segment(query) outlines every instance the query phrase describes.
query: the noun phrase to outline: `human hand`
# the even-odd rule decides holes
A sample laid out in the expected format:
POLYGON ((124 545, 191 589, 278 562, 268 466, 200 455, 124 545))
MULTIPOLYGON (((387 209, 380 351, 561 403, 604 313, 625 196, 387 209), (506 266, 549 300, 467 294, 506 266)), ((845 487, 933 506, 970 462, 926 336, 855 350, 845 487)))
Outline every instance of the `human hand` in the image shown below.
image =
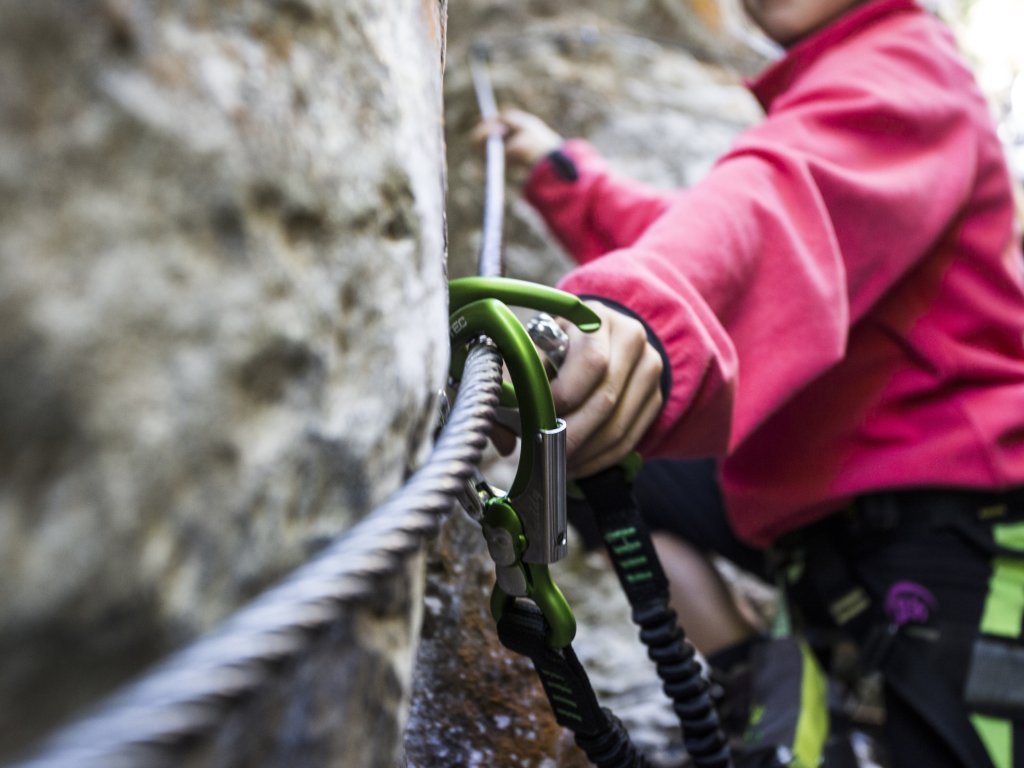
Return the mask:
POLYGON ((566 439, 567 465, 570 477, 585 477, 616 464, 632 451, 656 419, 663 405, 660 384, 663 367, 662 355, 648 342, 645 327, 637 320, 595 300, 586 304, 602 318, 601 328, 593 333, 585 333, 568 323, 561 323, 569 338, 568 354, 551 386, 557 412, 567 423, 566 439))
POLYGON ((521 110, 505 110, 497 118, 481 122, 474 131, 473 136, 476 141, 483 141, 497 130, 504 138, 506 156, 510 163, 530 168, 564 143, 564 139, 537 116, 521 110))

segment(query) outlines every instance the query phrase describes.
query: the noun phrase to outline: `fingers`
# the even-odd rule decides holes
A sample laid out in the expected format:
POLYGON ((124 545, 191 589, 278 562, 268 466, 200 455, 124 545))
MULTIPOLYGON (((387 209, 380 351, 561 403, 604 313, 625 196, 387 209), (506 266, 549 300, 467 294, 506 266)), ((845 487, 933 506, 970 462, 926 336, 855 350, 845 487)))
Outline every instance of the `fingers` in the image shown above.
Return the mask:
POLYGON ((531 167, 551 152, 559 148, 564 142, 564 138, 548 126, 543 120, 532 114, 517 110, 508 110, 501 115, 508 132, 505 137, 506 153, 510 159, 531 167))
POLYGON ((471 133, 471 139, 477 143, 482 143, 495 134, 502 136, 506 134, 507 128, 504 122, 499 118, 493 118, 485 119, 476 125, 471 133))
POLYGON ((663 363, 660 355, 647 341, 646 331, 639 321, 596 302, 587 302, 602 318, 602 329, 592 334, 584 334, 571 327, 567 329, 570 339, 569 353, 557 379, 552 382, 552 392, 557 410, 567 424, 567 445, 568 467, 572 476, 585 476, 618 462, 634 448, 657 417, 662 405, 660 382, 663 363))
POLYGON ((586 477, 622 461, 637 445, 657 418, 663 404, 660 388, 661 359, 652 349, 656 361, 646 357, 636 372, 637 381, 629 384, 620 406, 600 428, 584 440, 567 466, 570 477, 586 477))
POLYGON ((593 396, 595 391, 608 376, 611 353, 610 323, 603 321, 599 329, 592 333, 585 333, 564 321, 559 321, 568 336, 568 353, 560 368, 558 377, 551 382, 552 394, 557 412, 564 415, 571 414, 581 408, 586 401, 593 396))
POLYGON ((506 155, 510 161, 531 167, 564 143, 564 139, 541 119, 530 113, 519 110, 505 110, 496 118, 481 121, 472 132, 473 141, 482 142, 496 133, 504 137, 506 155))

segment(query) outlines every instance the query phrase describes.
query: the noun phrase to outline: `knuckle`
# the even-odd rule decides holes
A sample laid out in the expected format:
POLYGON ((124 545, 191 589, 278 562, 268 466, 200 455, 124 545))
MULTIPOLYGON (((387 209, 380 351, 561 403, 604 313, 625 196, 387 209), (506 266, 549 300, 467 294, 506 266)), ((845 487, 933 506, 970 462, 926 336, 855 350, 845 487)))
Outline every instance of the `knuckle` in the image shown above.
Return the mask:
POLYGON ((602 416, 606 416, 614 411, 618 404, 619 400, 619 392, 613 387, 607 384, 599 389, 595 394, 593 404, 594 410, 602 416))
POLYGON ((628 341, 632 344, 639 345, 647 343, 647 334, 645 326, 638 320, 634 318, 627 318, 627 322, 624 327, 625 334, 628 341))
POLYGON ((656 378, 660 377, 664 364, 660 354, 655 350, 648 346, 640 361, 640 370, 649 378, 656 378))
POLYGON ((585 368, 594 375, 603 377, 608 372, 609 366, 609 353, 605 347, 594 344, 586 344, 581 349, 580 361, 585 368))

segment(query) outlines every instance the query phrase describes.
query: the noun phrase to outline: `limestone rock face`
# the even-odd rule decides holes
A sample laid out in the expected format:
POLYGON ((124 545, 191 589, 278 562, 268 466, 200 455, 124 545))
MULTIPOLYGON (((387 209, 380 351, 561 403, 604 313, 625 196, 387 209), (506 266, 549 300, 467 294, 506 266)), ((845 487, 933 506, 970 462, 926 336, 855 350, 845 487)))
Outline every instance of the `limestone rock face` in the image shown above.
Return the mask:
MULTIPOLYGON (((447 0, 194 0, 190 2, 108 0, 4 2, 0 7, 0 596, 0 763, 162 655, 210 627, 381 501, 425 455, 447 362, 443 150, 441 90, 447 0)), ((338 648, 326 637, 300 673, 329 687, 331 701, 306 688, 307 719, 301 725, 316 759, 280 765, 392 765, 405 704, 418 600, 415 592, 365 615, 354 645, 369 649, 339 665, 338 648), (350 745, 315 722, 329 702, 341 718, 352 700, 367 727, 346 731, 350 745), (358 702, 374 686, 385 692, 381 711, 358 702), (342 685, 339 669, 361 670, 360 686, 342 685)), ((282 709, 300 694, 283 683, 282 709)), ((239 752, 201 764, 234 764, 239 752)))

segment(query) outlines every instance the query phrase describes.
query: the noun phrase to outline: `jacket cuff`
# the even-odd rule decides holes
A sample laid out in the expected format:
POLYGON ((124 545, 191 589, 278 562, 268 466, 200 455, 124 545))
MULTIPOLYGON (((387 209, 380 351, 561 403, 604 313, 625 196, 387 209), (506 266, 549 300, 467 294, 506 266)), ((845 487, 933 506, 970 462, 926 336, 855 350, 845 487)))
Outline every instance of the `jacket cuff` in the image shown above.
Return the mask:
POLYGON ((550 164, 556 176, 563 181, 568 182, 576 182, 579 178, 579 172, 574 160, 560 147, 547 155, 546 159, 550 164))
POLYGON ((662 361, 662 370, 659 385, 663 403, 668 401, 672 386, 672 371, 669 357, 660 339, 642 317, 627 307, 605 297, 596 295, 578 295, 579 299, 587 301, 596 301, 618 312, 634 319, 641 323, 646 333, 648 343, 657 351, 662 361))
POLYGON ((528 200, 531 195, 531 190, 541 189, 551 185, 563 186, 567 184, 571 185, 579 181, 584 172, 593 167, 599 167, 604 161, 589 143, 581 139, 568 139, 558 148, 548 154, 533 166, 523 187, 528 200))

